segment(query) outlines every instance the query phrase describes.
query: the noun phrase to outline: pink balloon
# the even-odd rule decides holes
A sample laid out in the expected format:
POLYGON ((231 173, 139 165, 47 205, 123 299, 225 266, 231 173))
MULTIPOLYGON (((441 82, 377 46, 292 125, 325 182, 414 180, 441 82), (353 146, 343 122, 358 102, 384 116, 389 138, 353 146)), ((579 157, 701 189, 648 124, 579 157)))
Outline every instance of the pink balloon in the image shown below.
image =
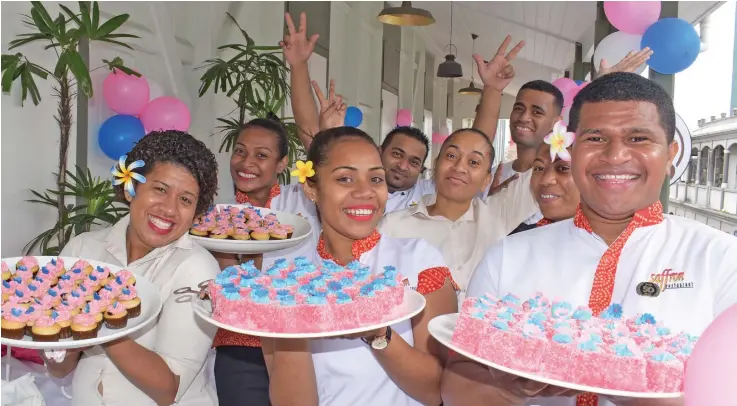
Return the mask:
POLYGON ((174 97, 166 96, 162 96, 151 101, 145 108, 140 116, 142 122, 147 133, 156 130, 171 130, 188 131, 191 122, 191 118, 189 110, 185 103, 174 97))
POLYGON ((604 1, 604 9, 607 19, 614 27, 623 32, 631 34, 642 35, 647 29, 651 25, 660 19, 661 1, 604 1))
POLYGON ((570 106, 567 106, 562 109, 561 114, 563 122, 568 126, 569 124, 569 118, 570 110, 570 106))
POLYGON ((576 85, 576 87, 574 88, 568 89, 567 92, 563 92, 564 100, 564 107, 568 107, 572 106, 575 97, 583 88, 587 86, 590 82, 585 82, 580 85, 576 85))
POLYGON ((564 106, 569 106, 572 102, 573 98, 578 90, 578 86, 575 81, 569 78, 560 78, 555 80, 552 84, 560 90, 564 97, 564 106))
POLYGON ((109 108, 115 112, 122 115, 127 115, 138 116, 148 104, 150 96, 150 89, 147 79, 143 76, 137 77, 120 71, 110 72, 103 82, 103 96, 109 108))
POLYGON ((410 110, 408 109, 400 109, 397 114, 397 117, 396 122, 397 126, 411 126, 412 124, 412 114, 410 110))
POLYGON ((733 395, 726 395, 725 388, 733 388, 737 380, 737 304, 725 311, 712 322, 697 341, 692 353, 686 363, 684 382, 684 397, 686 406, 733 406, 735 400, 733 395))

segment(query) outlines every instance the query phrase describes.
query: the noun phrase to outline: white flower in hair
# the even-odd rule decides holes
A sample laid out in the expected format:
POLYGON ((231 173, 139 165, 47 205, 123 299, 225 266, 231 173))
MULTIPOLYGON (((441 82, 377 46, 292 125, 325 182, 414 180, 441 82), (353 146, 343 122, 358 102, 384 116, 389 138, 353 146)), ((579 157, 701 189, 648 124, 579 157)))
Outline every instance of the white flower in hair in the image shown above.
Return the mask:
POLYGON ((575 133, 567 131, 567 127, 563 121, 558 121, 554 126, 553 131, 544 138, 544 142, 550 145, 550 151, 551 161, 554 161, 556 155, 561 159, 567 161, 571 161, 571 157, 567 149, 567 148, 571 146, 575 139, 575 133))

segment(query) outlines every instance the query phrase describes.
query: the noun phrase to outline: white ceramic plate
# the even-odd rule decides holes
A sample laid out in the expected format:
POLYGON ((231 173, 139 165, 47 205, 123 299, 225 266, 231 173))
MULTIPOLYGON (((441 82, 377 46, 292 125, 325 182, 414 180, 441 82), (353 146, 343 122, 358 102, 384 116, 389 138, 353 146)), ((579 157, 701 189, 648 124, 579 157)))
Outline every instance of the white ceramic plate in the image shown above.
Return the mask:
MULTIPOLYGON (((100 329, 96 338, 81 340, 75 340, 71 338, 63 339, 57 342, 34 342, 31 337, 26 336, 21 340, 2 338, 1 342, 6 345, 19 348, 51 350, 59 350, 88 347, 105 343, 127 336, 146 327, 156 320, 162 306, 158 288, 145 278, 133 273, 136 279, 136 289, 141 301, 141 313, 137 318, 129 319, 125 328, 112 330, 104 326, 100 329)), ((99 266, 108 267, 112 273, 116 273, 124 268, 97 261, 87 260, 94 267, 99 266)), ((13 272, 15 269, 15 265, 22 257, 2 259, 13 272)), ((58 258, 51 256, 36 256, 40 266, 44 266, 53 258, 58 258)), ((79 258, 61 257, 68 270, 79 258)))
MULTIPOLYGON (((213 238, 190 235, 199 245, 211 251, 234 254, 257 254, 266 253, 283 249, 290 248, 299 244, 313 233, 309 222, 304 218, 295 214, 271 210, 266 208, 253 207, 261 212, 262 217, 273 212, 276 215, 279 223, 292 226, 294 228, 292 238, 281 240, 268 240, 264 241, 248 240, 215 239, 213 238)), ((231 207, 246 208, 252 206, 244 205, 234 205, 218 204, 217 207, 231 207)))
POLYGON ((429 322, 428 327, 430 334, 439 342, 450 349, 470 359, 479 363, 501 371, 528 379, 559 387, 596 394, 618 397, 651 399, 670 398, 678 398, 682 396, 682 393, 629 392, 593 387, 560 381, 531 373, 519 371, 497 364, 479 357, 459 347, 452 342, 453 332, 456 326, 459 313, 436 316, 429 322))
POLYGON ((195 313, 206 321, 218 327, 238 333, 243 334, 260 337, 283 338, 311 339, 332 337, 348 335, 377 329, 395 324, 412 318, 423 310, 426 302, 424 296, 414 290, 406 289, 402 303, 397 307, 379 323, 375 324, 360 326, 353 329, 345 330, 339 330, 311 333, 283 333, 266 331, 248 330, 228 325, 217 321, 212 318, 212 309, 210 300, 193 300, 192 305, 195 313))

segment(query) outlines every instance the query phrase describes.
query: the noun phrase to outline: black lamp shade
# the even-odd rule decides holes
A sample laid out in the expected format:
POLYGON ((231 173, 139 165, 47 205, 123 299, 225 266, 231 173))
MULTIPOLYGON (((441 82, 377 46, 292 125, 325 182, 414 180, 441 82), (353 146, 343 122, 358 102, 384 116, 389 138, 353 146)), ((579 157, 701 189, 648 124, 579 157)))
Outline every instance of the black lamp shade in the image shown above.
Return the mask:
POLYGON ((455 56, 451 54, 445 55, 445 61, 440 64, 437 71, 437 76, 443 78, 454 78, 463 76, 462 67, 459 63, 455 61, 455 56))
POLYGON ((476 88, 473 82, 470 82, 470 86, 461 89, 457 92, 462 95, 479 95, 482 93, 482 89, 476 88))
POLYGON ((400 7, 388 7, 383 9, 377 17, 379 21, 385 24, 401 26, 424 26, 432 24, 436 21, 429 11, 422 9, 412 7, 411 2, 409 1, 403 1, 400 7))

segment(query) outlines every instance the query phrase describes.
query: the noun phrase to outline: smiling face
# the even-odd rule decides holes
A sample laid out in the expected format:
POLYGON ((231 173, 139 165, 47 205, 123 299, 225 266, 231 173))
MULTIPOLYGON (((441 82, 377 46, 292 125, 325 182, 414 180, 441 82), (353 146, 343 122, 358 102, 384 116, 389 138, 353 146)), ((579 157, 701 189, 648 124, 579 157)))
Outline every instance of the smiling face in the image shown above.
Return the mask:
POLYGON ((194 220, 200 189, 196 179, 187 169, 170 163, 156 163, 146 175, 146 183, 136 184, 136 196, 132 197, 126 192, 125 196, 130 204, 130 225, 128 233, 129 243, 138 247, 145 247, 149 250, 165 246, 175 241, 188 231, 194 220))
POLYGON ((355 137, 344 137, 328 147, 327 160, 316 168, 316 182, 306 182, 304 190, 308 197, 315 201, 320 213, 323 229, 328 232, 333 232, 352 240, 358 240, 368 237, 376 227, 384 211, 388 195, 384 169, 376 146, 363 139, 355 137))
POLYGON ((677 152, 677 143, 668 141, 665 132, 660 123, 657 107, 650 102, 623 101, 611 102, 585 103, 581 109, 576 139, 572 152, 572 170, 574 180, 580 192, 582 204, 604 219, 611 220, 621 220, 630 217, 637 211, 648 207, 658 200, 662 184, 677 152))
POLYGON ((386 170, 386 181, 389 188, 393 191, 400 191, 410 189, 417 181, 419 174, 423 171, 424 159, 427 153, 427 149, 423 143, 418 140, 400 133, 396 133, 393 137, 389 145, 381 152, 381 159, 386 170))
POLYGON ((544 137, 552 131, 553 126, 560 118, 555 105, 555 97, 551 94, 541 91, 530 89, 524 89, 518 93, 517 97, 510 116, 510 128, 513 141, 519 146, 530 148, 537 148, 542 142, 544 137))
POLYGON ((481 134, 470 131, 463 131, 455 134, 445 142, 436 161, 435 178, 438 194, 449 200, 459 202, 468 202, 488 185, 491 181, 490 167, 492 158, 489 143, 483 139, 481 134))
POLYGON ((277 181, 277 177, 285 168, 287 164, 287 157, 279 158, 277 135, 270 131, 261 127, 253 126, 242 131, 238 138, 230 160, 230 172, 237 189, 245 193, 250 193, 265 189, 270 189, 277 181))
POLYGON ((538 149, 536 157, 532 167, 533 171, 530 183, 535 198, 544 217, 549 220, 558 221, 574 217, 580 199, 580 195, 571 175, 570 162, 562 160, 556 156, 556 160, 551 163, 550 154, 550 146, 544 142, 538 149))

